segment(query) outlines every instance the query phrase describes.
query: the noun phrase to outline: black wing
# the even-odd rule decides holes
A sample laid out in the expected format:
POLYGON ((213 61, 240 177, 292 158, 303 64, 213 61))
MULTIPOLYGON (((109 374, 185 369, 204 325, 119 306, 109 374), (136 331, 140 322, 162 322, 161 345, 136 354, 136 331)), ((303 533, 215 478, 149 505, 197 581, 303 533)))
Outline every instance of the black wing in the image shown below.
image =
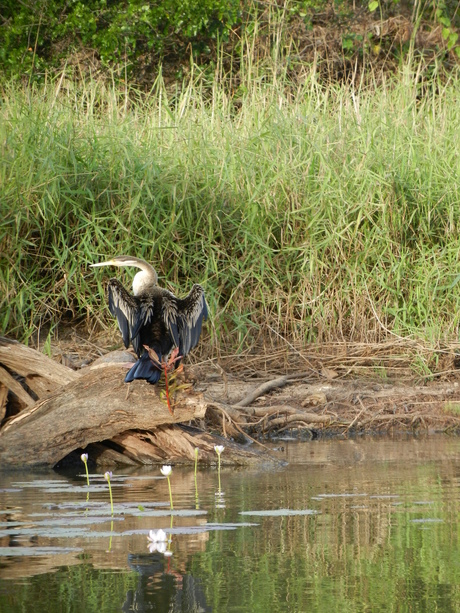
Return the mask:
POLYGON ((183 356, 187 355, 198 343, 201 332, 202 322, 208 318, 208 312, 203 289, 200 285, 195 284, 187 296, 183 299, 176 298, 172 293, 165 291, 162 298, 163 314, 163 319, 176 345, 179 349, 179 354, 183 356))
POLYGON ((125 347, 128 348, 131 341, 136 354, 139 356, 143 353, 143 348, 140 344, 139 331, 143 326, 150 321, 148 310, 142 308, 137 298, 128 293, 121 283, 116 279, 110 279, 107 286, 108 296, 108 303, 110 312, 116 317, 122 336, 125 347))

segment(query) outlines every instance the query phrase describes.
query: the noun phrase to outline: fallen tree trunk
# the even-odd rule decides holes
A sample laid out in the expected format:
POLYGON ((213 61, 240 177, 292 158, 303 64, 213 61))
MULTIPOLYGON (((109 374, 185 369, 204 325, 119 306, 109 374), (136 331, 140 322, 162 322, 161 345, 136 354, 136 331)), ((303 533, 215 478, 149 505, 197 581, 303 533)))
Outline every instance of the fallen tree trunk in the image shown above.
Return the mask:
MULTIPOLYGON (((15 398, 16 414, 10 412, 3 421, 0 433, 0 467, 54 466, 73 457, 79 459, 80 451, 88 452, 91 460, 100 465, 119 464, 192 463, 195 459, 195 447, 199 447, 199 462, 210 463, 215 461, 214 445, 223 443, 222 437, 178 426, 179 423, 204 418, 207 404, 202 394, 196 392, 185 372, 178 374, 180 384, 172 394, 173 412, 169 411, 162 387, 142 381, 125 384, 123 364, 133 358, 125 352, 113 352, 96 361, 93 367, 76 372, 51 360, 37 351, 0 337, 0 419, 5 417, 5 402, 8 391, 15 398), (38 384, 31 388, 30 381, 38 384), (28 390, 37 398, 37 403, 28 390)), ((224 461, 233 464, 249 464, 265 459, 259 454, 225 439, 226 453, 224 461)), ((195 374, 190 370, 189 379, 193 380, 195 374)))
MULTIPOLYGON (((54 361, 45 355, 35 350, 25 346, 15 341, 0 336, 0 364, 5 367, 10 371, 24 377, 26 385, 39 397, 51 392, 70 382, 74 381, 79 378, 79 373, 54 361)), ((27 405, 29 401, 26 394, 21 400, 27 405)), ((2 377, 2 382, 9 388, 10 381, 6 382, 2 377)))
POLYGON ((224 445, 225 451, 221 457, 221 465, 245 466, 255 464, 259 465, 263 462, 270 463, 274 461, 270 455, 258 453, 254 449, 248 450, 247 446, 240 445, 230 440, 190 427, 178 424, 160 426, 150 431, 126 431, 112 438, 110 442, 103 445, 97 444, 89 446, 88 451, 90 457, 98 463, 115 465, 120 464, 144 465, 161 464, 193 464, 195 460, 195 449, 198 449, 198 463, 208 465, 214 465, 218 463, 218 457, 214 449, 215 444, 224 445), (122 454, 117 450, 122 449, 122 454))
POLYGON ((53 465, 75 449, 84 448, 90 443, 109 439, 127 430, 151 430, 161 425, 187 421, 205 416, 206 406, 203 396, 194 392, 190 386, 184 391, 176 393, 174 414, 170 413, 166 404, 160 397, 160 388, 139 380, 127 386, 123 381, 123 373, 119 367, 110 366, 102 369, 90 370, 48 397, 25 409, 9 421, 0 432, 0 458, 3 464, 12 466, 43 465, 53 465))

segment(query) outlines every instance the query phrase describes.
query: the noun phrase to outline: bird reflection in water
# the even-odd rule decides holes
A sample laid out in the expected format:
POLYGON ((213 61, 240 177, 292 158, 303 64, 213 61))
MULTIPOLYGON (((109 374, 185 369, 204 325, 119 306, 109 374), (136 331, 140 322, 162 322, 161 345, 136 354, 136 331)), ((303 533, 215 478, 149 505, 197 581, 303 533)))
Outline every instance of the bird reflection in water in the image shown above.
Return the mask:
POLYGON ((207 605, 205 593, 200 580, 190 574, 178 572, 172 568, 171 558, 158 553, 151 554, 128 554, 128 566, 139 575, 137 589, 128 591, 122 609, 124 613, 135 611, 141 613, 154 611, 166 611, 170 613, 207 613, 212 611, 211 607, 207 605))

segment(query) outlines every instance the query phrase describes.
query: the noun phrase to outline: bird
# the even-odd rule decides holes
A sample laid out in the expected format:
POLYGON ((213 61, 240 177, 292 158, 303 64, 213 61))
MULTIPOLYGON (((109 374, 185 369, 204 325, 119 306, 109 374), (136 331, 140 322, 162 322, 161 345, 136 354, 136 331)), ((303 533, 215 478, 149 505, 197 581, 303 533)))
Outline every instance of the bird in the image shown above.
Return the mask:
POLYGON ((120 255, 106 261, 89 265, 92 267, 112 266, 121 267, 134 267, 140 269, 134 277, 132 285, 132 296, 116 278, 110 278, 107 288, 109 310, 116 319, 126 348, 131 344, 138 358, 125 377, 125 382, 129 383, 137 379, 145 379, 152 385, 159 381, 163 366, 173 354, 176 368, 182 359, 198 344, 203 322, 209 316, 203 287, 195 283, 186 297, 181 299, 166 289, 159 287, 157 271, 149 263, 136 257, 120 255))

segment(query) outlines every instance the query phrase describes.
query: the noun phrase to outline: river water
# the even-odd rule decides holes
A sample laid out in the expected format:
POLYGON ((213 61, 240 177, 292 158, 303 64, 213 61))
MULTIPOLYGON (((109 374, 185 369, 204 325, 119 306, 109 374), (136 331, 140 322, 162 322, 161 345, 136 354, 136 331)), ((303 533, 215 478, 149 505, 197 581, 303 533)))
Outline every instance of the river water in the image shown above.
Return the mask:
POLYGON ((112 517, 108 485, 101 474, 91 474, 88 488, 83 466, 65 474, 52 471, 0 472, 0 613, 35 612, 115 613, 128 611, 201 612, 377 612, 460 611, 460 547, 459 516, 460 438, 431 436, 426 438, 341 440, 303 442, 279 441, 278 457, 288 462, 278 468, 269 467, 236 469, 223 466, 219 474, 217 468, 200 468, 195 476, 193 468, 173 468, 170 478, 173 508, 171 512, 168 483, 157 468, 115 470, 111 481, 114 507, 112 517), (148 534, 151 529, 156 540, 149 548, 148 534))

